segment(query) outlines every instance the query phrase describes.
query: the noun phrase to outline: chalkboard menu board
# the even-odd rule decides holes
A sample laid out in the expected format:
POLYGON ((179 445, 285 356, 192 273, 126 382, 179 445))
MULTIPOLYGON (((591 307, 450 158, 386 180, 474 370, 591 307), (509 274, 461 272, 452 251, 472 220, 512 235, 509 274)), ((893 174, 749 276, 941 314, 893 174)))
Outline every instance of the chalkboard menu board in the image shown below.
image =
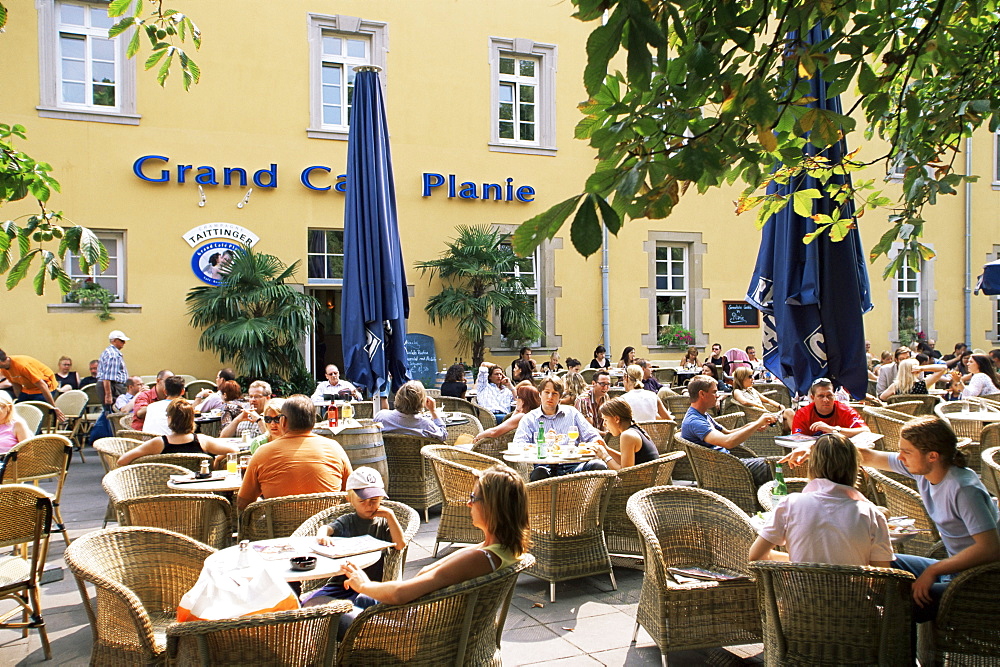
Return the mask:
POLYGON ((408 364, 411 378, 422 382, 425 387, 432 388, 436 387, 437 361, 434 338, 428 335, 408 332, 405 343, 408 364))
POLYGON ((759 319, 759 312, 755 307, 748 303, 741 301, 724 301, 724 328, 756 328, 760 326, 759 319))

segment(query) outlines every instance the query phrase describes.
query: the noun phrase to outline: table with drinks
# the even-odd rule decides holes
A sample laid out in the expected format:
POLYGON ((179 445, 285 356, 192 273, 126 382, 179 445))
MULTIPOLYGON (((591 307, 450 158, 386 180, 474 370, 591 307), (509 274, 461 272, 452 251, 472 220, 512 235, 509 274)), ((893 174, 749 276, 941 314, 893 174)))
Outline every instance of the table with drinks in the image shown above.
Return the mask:
POLYGON ((200 472, 187 474, 171 475, 167 483, 168 488, 189 493, 221 493, 237 491, 241 488, 243 474, 249 464, 250 454, 229 453, 226 458, 226 471, 210 471, 208 460, 203 461, 200 472))
POLYGON ((577 428, 571 428, 567 434, 558 434, 551 430, 547 434, 541 426, 536 441, 519 448, 512 443, 506 451, 502 452, 504 460, 514 463, 524 463, 536 465, 554 465, 567 463, 578 463, 595 458, 595 452, 585 443, 579 443, 579 432, 577 428))

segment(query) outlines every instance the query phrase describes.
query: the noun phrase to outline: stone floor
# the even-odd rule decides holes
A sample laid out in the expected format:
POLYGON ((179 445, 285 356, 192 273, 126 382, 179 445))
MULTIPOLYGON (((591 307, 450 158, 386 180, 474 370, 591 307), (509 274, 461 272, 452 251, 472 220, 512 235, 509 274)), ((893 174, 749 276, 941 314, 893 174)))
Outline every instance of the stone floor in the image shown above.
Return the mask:
MULTIPOLYGON (((518 583, 502 638, 502 656, 507 665, 547 664, 562 665, 659 665, 660 653, 648 635, 640 629, 636 643, 631 642, 642 571, 619 567, 615 571, 619 590, 612 590, 610 577, 595 577, 557 584, 557 603, 548 602, 548 583, 523 574, 518 583)), ((42 606, 52 648, 52 665, 88 665, 93 638, 75 581, 66 570, 65 577, 42 586, 42 606)), ((80 463, 78 454, 72 464, 62 498, 62 510, 71 538, 101 528, 107 499, 99 483, 103 472, 97 454, 89 449, 86 463, 80 463)), ((761 644, 720 649, 671 653, 668 663, 672 665, 735 665, 764 663, 761 644)), ((0 665, 24 665, 42 663, 44 658, 37 631, 25 639, 16 631, 0 629, 0 665)), ((408 577, 431 560, 438 519, 432 512, 430 523, 423 524, 410 548, 406 573, 408 577)), ((50 567, 61 568, 64 543, 61 536, 52 536, 49 558, 50 567)), ((10 608, 10 603, 0 603, 0 612, 10 608)))

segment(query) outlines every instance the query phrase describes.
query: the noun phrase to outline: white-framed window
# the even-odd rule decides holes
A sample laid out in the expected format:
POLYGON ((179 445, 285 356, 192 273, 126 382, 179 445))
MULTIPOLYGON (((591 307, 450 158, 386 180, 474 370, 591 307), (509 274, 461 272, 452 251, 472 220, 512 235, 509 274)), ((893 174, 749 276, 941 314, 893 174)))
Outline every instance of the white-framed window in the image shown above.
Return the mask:
MULTIPOLYGON (((524 298, 532 304, 535 315, 539 322, 542 322, 542 314, 540 309, 537 268, 538 264, 537 259, 538 249, 527 257, 515 257, 512 271, 505 274, 520 281, 524 288, 525 294, 524 298)), ((500 322, 500 334, 502 339, 510 347, 516 346, 518 342, 508 340, 508 331, 501 313, 500 322)), ((504 243, 503 245, 513 256, 514 252, 510 243, 504 243)), ((537 345, 540 341, 529 341, 528 345, 537 345)))
POLYGON ((365 20, 352 16, 309 14, 310 71, 311 79, 310 125, 307 131, 308 137, 346 140, 349 129, 350 110, 356 66, 370 64, 381 68, 380 80, 384 91, 386 80, 386 56, 388 48, 388 27, 386 23, 365 20))
POLYGON ((993 170, 992 185, 995 187, 1000 187, 1000 129, 993 135, 993 150, 994 154, 993 165, 993 170))
POLYGON ((911 342, 913 332, 922 332, 920 312, 920 273, 914 270, 907 264, 899 268, 894 278, 896 286, 896 319, 897 331, 901 337, 900 342, 911 342), (902 341, 904 337, 908 341, 902 341))
POLYGON ((492 37, 490 43, 491 91, 491 122, 490 149, 494 151, 549 155, 554 155, 556 150, 555 133, 555 78, 557 49, 555 45, 537 43, 527 39, 507 39, 492 37))
POLYGON ((129 124, 138 124, 139 117, 136 113, 136 65, 125 57, 125 49, 132 30, 110 39, 107 32, 116 20, 107 16, 107 2, 38 0, 39 33, 40 102, 38 110, 41 117, 129 124))
POLYGON ((703 304, 710 291, 703 287, 703 260, 707 247, 700 232, 650 231, 643 246, 648 258, 648 278, 647 287, 640 288, 640 296, 648 302, 648 330, 641 335, 641 344, 653 348, 663 347, 662 336, 668 329, 679 326, 691 332, 697 346, 706 346, 707 334, 702 331, 703 304))
POLYGON ((655 258, 656 300, 657 326, 661 328, 672 325, 679 325, 689 329, 688 304, 689 269, 688 264, 688 245, 662 243, 656 245, 655 258))
MULTIPOLYGON (((498 354, 510 354, 522 345, 527 345, 539 351, 558 349, 562 343, 562 337, 555 333, 556 307, 563 289, 555 284, 554 261, 555 250, 562 249, 562 239, 557 237, 551 240, 542 242, 530 256, 516 259, 511 275, 520 279, 524 285, 527 298, 531 300, 543 335, 536 341, 515 341, 507 338, 499 312, 493 314, 493 328, 491 334, 485 338, 485 346, 491 351, 498 354)), ((492 227, 507 235, 512 235, 518 227, 514 224, 496 223, 492 227)))
MULTIPOLYGON (((934 287, 936 261, 932 259, 927 261, 920 260, 917 272, 907 265, 899 268, 890 283, 888 295, 893 308, 892 327, 889 333, 889 340, 897 344, 908 344, 915 333, 923 333, 925 339, 937 339, 938 335, 934 327, 935 302, 938 295, 934 287)), ((893 259, 902 248, 902 244, 895 244, 890 252, 893 259)), ((932 248, 934 244, 926 244, 932 248)))
POLYGON ((114 302, 123 303, 127 301, 126 284, 126 265, 125 232, 121 231, 101 231, 95 230, 95 234, 107 250, 109 257, 109 263, 107 269, 101 273, 98 267, 92 266, 89 271, 83 271, 80 265, 79 256, 71 252, 67 253, 65 260, 64 268, 73 280, 85 281, 89 279, 103 287, 115 295, 114 302))
POLYGON ((343 252, 344 234, 343 229, 309 229, 308 234, 307 263, 308 283, 312 285, 342 285, 343 275, 344 256, 343 252))

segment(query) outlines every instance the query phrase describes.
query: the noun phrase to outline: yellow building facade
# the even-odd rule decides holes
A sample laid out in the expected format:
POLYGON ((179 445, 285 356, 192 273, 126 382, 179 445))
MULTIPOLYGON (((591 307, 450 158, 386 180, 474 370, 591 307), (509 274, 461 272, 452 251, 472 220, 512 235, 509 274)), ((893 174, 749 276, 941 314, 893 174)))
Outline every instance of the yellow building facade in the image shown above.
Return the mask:
MULTIPOLYGON (((124 352, 131 373, 150 374, 161 368, 212 378, 219 359, 198 349, 199 332, 189 325, 184 296, 212 271, 211 259, 235 240, 250 239, 256 249, 299 264, 298 280, 339 318, 338 231, 343 229, 343 194, 336 189, 345 170, 349 79, 352 66, 369 62, 381 67, 391 137, 400 231, 412 298, 409 330, 434 337, 440 369, 459 357, 453 326, 431 326, 422 309, 440 285, 421 276, 413 264, 439 256, 458 225, 484 223, 508 230, 580 190, 593 165, 593 150, 572 137, 584 91, 585 41, 593 25, 574 20, 570 3, 352 0, 173 4, 192 15, 205 37, 201 51, 192 52, 203 73, 201 83, 184 94, 175 71, 163 90, 139 62, 124 59, 124 43, 107 40, 103 3, 78 0, 12 0, 6 33, 0 39, 1 123, 25 125, 29 134, 22 150, 53 165, 63 190, 49 202, 70 220, 97 230, 113 251, 115 263, 99 281, 121 297, 110 322, 100 322, 92 311, 61 302, 54 285, 38 298, 27 283, 3 295, 0 346, 9 353, 32 355, 53 366, 63 353, 73 358, 78 372, 105 347, 109 330, 122 329, 132 338, 124 352)), ((734 216, 735 189, 688 195, 669 220, 629 222, 608 244, 610 355, 615 360, 627 344, 651 359, 679 359, 680 352, 656 344, 660 325, 680 322, 695 333, 700 348, 717 341, 726 348, 760 344, 760 328, 725 328, 724 301, 743 301, 760 240, 751 219, 734 216)), ((971 280, 1000 252, 997 139, 984 131, 972 141, 972 168, 981 181, 929 211, 926 240, 938 253, 917 279, 881 281, 882 259, 871 268, 875 310, 865 317, 866 334, 876 352, 898 339, 898 308, 915 308, 916 324, 946 351, 959 339, 987 349, 998 344, 997 300, 971 296, 966 332, 966 223, 971 231, 971 280)), ((587 362, 602 339, 602 255, 583 258, 571 247, 567 228, 525 265, 545 334, 535 347, 538 360, 552 349, 587 362)), ((312 370, 340 359, 336 327, 304 343, 312 370)), ((860 221, 865 248, 872 246, 886 228, 885 214, 875 213, 860 221)), ((488 358, 506 363, 517 354, 497 333, 488 342, 488 358)), ((34 213, 33 201, 4 206, 3 219, 34 213)))

